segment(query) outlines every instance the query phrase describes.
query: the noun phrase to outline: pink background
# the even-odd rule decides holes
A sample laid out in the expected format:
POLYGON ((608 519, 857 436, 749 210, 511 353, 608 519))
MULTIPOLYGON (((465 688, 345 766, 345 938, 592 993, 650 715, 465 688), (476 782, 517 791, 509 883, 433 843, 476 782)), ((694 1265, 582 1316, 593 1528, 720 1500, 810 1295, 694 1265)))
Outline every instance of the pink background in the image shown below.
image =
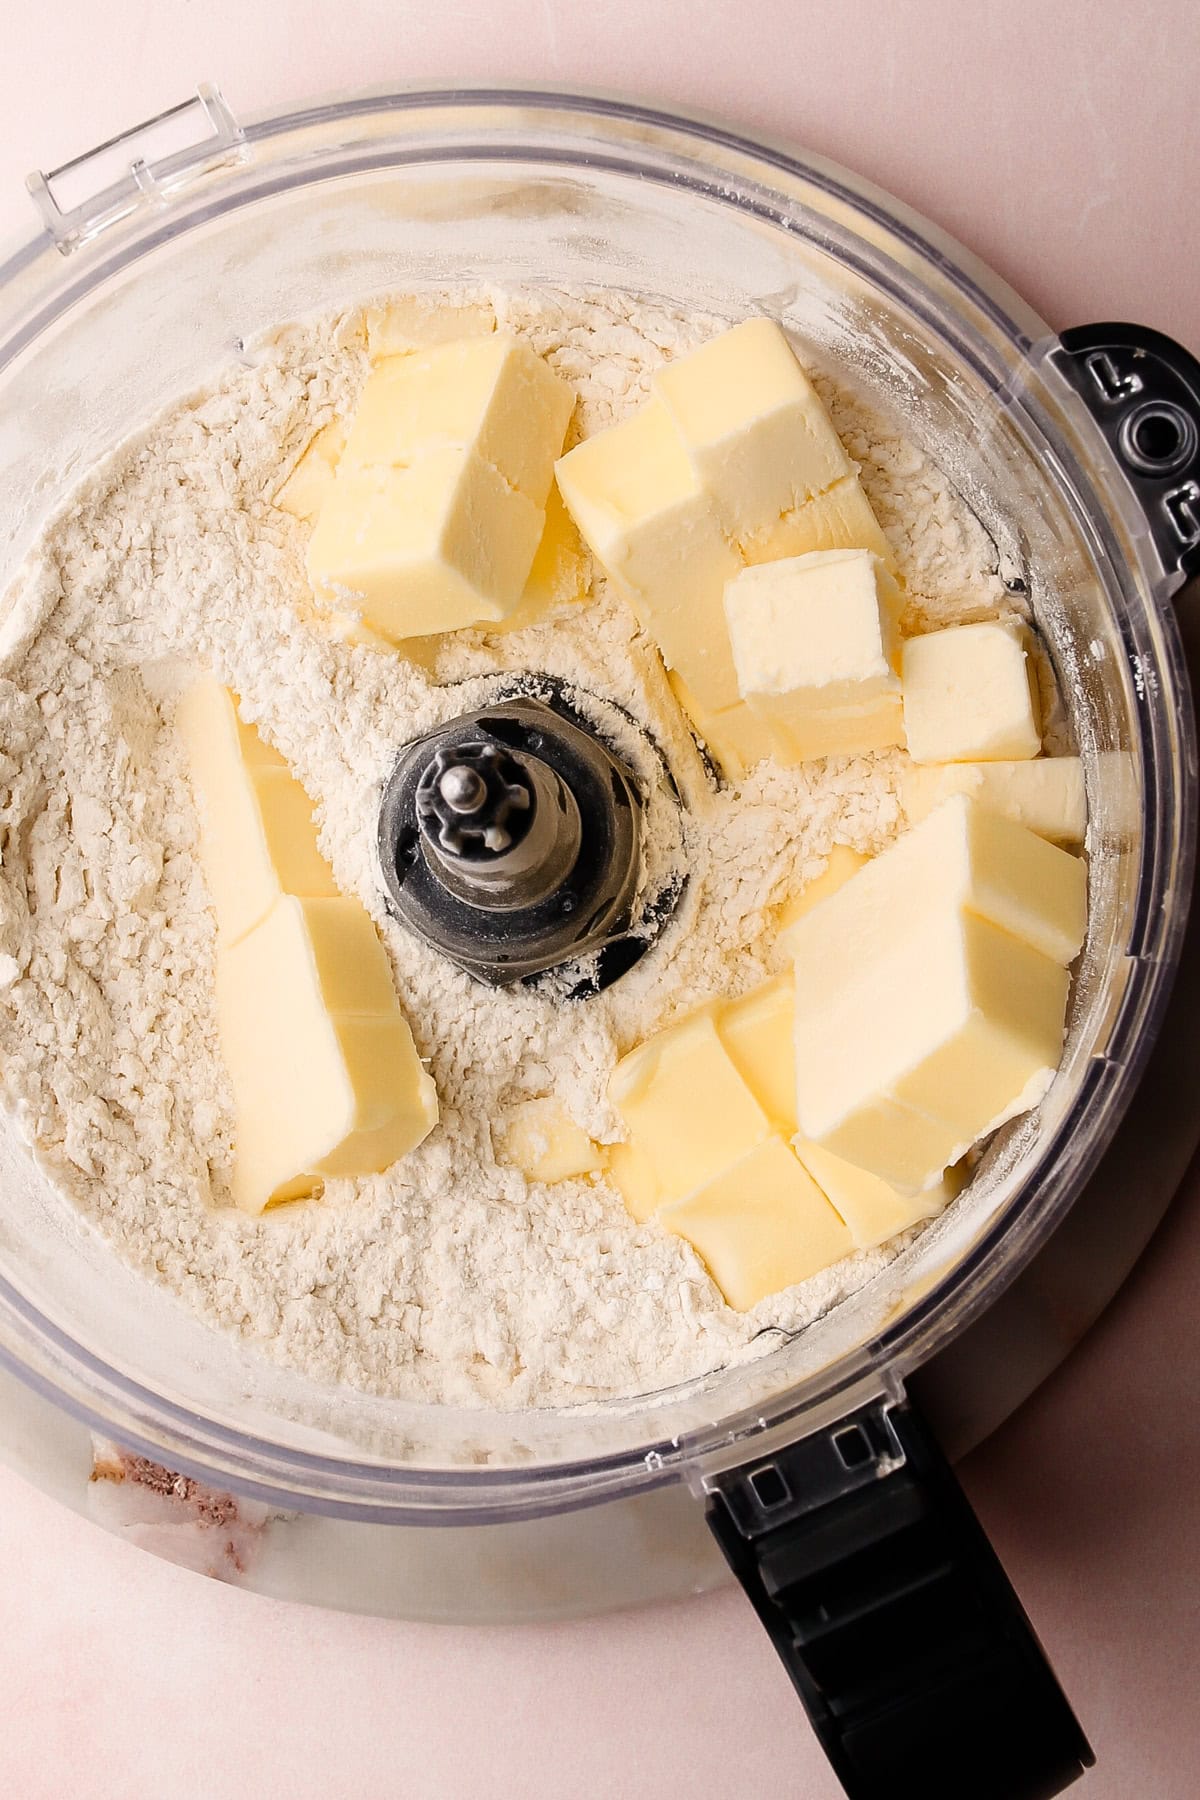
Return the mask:
MULTIPOLYGON (((1189 0, 1168 0, 1148 22, 1111 0, 1045 5, 1036 0, 894 0, 885 5, 785 0, 323 0, 109 0, 5 8, 0 121, 0 235, 28 234, 35 222, 21 183, 28 168, 52 166, 214 79, 242 114, 341 86, 424 80, 530 80, 614 88, 717 113, 841 159, 934 217, 993 264, 1055 325, 1126 315, 1200 345, 1195 223, 1200 26, 1189 0)), ((820 1800, 838 1793, 766 1642, 736 1593, 592 1623, 512 1630, 452 1630, 333 1615, 249 1597, 150 1559, 0 1472, 0 1680, 4 1785, 22 1800, 137 1800, 154 1792, 179 1800, 447 1800, 469 1792, 492 1799, 615 1800, 689 1790, 730 1798, 766 1791, 820 1800)), ((1195 1800, 1199 1759, 1200 1550, 1195 1527, 1200 1448, 1195 1272, 1200 1263, 1200 1177, 1193 1179, 1120 1300, 1064 1370, 962 1471, 970 1493, 1028 1606, 1101 1758, 1082 1790, 1092 1800, 1195 1800)))

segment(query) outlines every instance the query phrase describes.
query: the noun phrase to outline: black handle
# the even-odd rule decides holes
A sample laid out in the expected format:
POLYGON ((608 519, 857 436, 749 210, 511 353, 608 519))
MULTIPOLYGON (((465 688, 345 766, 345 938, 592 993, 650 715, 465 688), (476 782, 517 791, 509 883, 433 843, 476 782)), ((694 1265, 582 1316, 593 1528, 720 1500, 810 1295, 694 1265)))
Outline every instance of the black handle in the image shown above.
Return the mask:
POLYGON ((1190 576, 1200 571, 1200 363, 1190 352, 1162 333, 1127 323, 1104 323, 1065 330, 1048 358, 1077 392, 1103 434, 1148 521, 1155 547, 1167 573, 1190 576))
POLYGON ((850 1800, 1050 1800, 1094 1763, 1091 1750, 1000 1563, 936 1442, 910 1404, 875 1402, 823 1432, 714 1478, 706 1510, 709 1527, 771 1636, 850 1800))

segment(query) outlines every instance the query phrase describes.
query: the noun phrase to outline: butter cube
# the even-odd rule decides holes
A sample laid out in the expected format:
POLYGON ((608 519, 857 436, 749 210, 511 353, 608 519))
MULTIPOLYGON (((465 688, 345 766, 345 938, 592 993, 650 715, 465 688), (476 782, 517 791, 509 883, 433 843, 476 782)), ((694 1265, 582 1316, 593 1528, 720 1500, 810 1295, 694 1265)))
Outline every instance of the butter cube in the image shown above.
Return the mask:
POLYGON ((703 1009, 638 1046, 618 1063, 609 1084, 609 1097, 648 1163, 665 1201, 681 1197, 770 1135, 767 1116, 738 1071, 718 1033, 712 1009, 703 1009))
POLYGON ((437 1097, 396 999, 387 960, 370 918, 357 901, 341 898, 302 899, 283 895, 259 924, 235 941, 219 944, 216 983, 219 1036, 235 1099, 236 1127, 233 1195, 239 1207, 256 1214, 270 1205, 316 1193, 326 1177, 380 1172, 417 1145, 438 1120, 437 1097))
POLYGON ((797 1156, 848 1227, 856 1248, 869 1249, 878 1246, 907 1228, 940 1214, 961 1189, 961 1182, 953 1169, 938 1182, 917 1194, 902 1193, 875 1175, 847 1162, 815 1144, 800 1139, 795 1146, 797 1156))
POLYGON ((1026 760, 922 765, 912 764, 901 772, 900 799, 909 822, 916 825, 952 794, 969 794, 980 806, 998 813, 1056 844, 1082 844, 1088 820, 1082 763, 1077 756, 1055 756, 1026 760))
POLYGON ((561 1102, 552 1096, 528 1099, 509 1108, 497 1124, 498 1154, 501 1160, 521 1170, 528 1179, 548 1183, 599 1172, 605 1168, 605 1152, 577 1125, 561 1102))
POLYGON ((737 1069, 774 1127, 788 1138, 797 1130, 794 1033, 795 1003, 793 975, 789 972, 752 988, 747 994, 724 1007, 718 1015, 718 1033, 737 1069))
POLYGON ((804 1280, 849 1254, 855 1246, 847 1227, 781 1137, 771 1136, 681 1199, 660 1209, 659 1223, 692 1243, 730 1306, 746 1312, 768 1296, 804 1280))
POLYGON ((663 1191, 648 1157, 633 1138, 608 1147, 608 1174, 620 1193, 628 1211, 636 1222, 643 1223, 651 1217, 664 1200, 663 1191))
POLYGON ((448 631, 479 622, 501 619, 519 603, 543 529, 543 511, 472 450, 442 448, 423 454, 407 467, 349 467, 344 459, 310 540, 307 567, 314 590, 336 606, 350 601, 367 624, 394 641, 448 631))
POLYGON ((652 383, 701 482, 712 496, 726 530, 737 539, 753 533, 854 472, 824 406, 778 325, 763 317, 747 320, 656 372, 652 383))
POLYGON ((809 882, 782 906, 779 913, 779 930, 784 933, 794 923, 840 889, 870 859, 846 845, 837 844, 831 849, 823 873, 809 882))
POLYGON ((318 850, 312 803, 281 757, 238 717, 232 693, 213 679, 203 679, 192 685, 179 702, 175 719, 187 752, 199 819, 201 855, 222 938, 233 944, 265 917, 282 893, 332 897, 338 893, 330 866, 318 850))
POLYGON ((347 470, 405 465, 438 449, 472 450, 537 507, 543 508, 553 479, 553 470, 574 405, 574 394, 529 347, 508 333, 462 339, 380 362, 366 382, 341 460, 347 470))
POLYGON ((790 747, 790 761, 839 753, 860 753, 903 741, 900 681, 897 677, 899 589, 878 559, 863 549, 820 552, 746 568, 725 586, 725 610, 740 693, 790 747))
POLYGON ((1031 759, 1041 751, 1040 700, 1028 633, 1022 626, 995 620, 940 630, 909 640, 904 647, 902 667, 905 729, 910 757, 918 763, 1031 759))
POLYGON ((721 531, 713 505, 677 437, 664 405, 653 399, 634 416, 583 441, 555 465, 561 494, 586 543, 659 647, 668 666, 678 672, 703 706, 714 711, 736 704, 739 697, 724 621, 723 586, 741 565, 721 531))
POLYGON ((756 532, 738 539, 737 547, 747 564, 754 565, 813 552, 855 548, 871 551, 894 576, 897 568, 893 552, 857 476, 850 474, 799 507, 785 513, 756 532))
POLYGON ((920 926, 904 932, 891 955, 872 967, 870 979, 847 983, 832 1004, 812 999, 800 961, 796 973, 796 1044, 797 1108, 800 1135, 907 1191, 927 1188, 978 1139, 1039 1101, 1049 1086, 1061 1054, 1069 977, 1058 964, 977 916, 934 907, 920 926))
POLYGON ((933 906, 971 911, 1065 967, 1077 956, 1086 931, 1087 871, 1081 860, 961 794, 950 799, 867 864, 825 904, 793 923, 780 937, 785 951, 806 964, 808 987, 833 992, 859 971, 866 977, 933 906))
POLYGON ((311 522, 316 518, 327 497, 346 442, 346 426, 340 419, 335 419, 317 432, 301 456, 291 474, 276 495, 275 504, 302 521, 311 522))
POLYGON ((778 744, 769 722, 742 701, 713 713, 705 709, 676 672, 670 671, 669 678, 671 688, 694 728, 723 774, 731 780, 740 779, 760 762, 778 753, 778 744))

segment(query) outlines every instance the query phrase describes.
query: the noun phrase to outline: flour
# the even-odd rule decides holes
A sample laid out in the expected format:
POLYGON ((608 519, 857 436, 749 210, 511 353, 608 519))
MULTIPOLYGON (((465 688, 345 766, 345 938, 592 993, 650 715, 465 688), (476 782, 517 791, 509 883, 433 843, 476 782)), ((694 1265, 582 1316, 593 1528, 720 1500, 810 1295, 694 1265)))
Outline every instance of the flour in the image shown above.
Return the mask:
MULTIPOLYGON (((621 1134, 604 1095, 616 1056, 708 995, 738 993, 777 968, 772 908, 819 870, 835 842, 876 852, 899 827, 893 753, 784 770, 770 764, 717 793, 707 779, 654 654, 601 581, 593 604, 509 637, 460 633, 423 664, 338 642, 315 612, 302 573, 305 531, 272 500, 316 428, 352 411, 368 365, 361 313, 289 330, 113 455, 50 526, 8 598, 0 639, 0 1057, 4 1092, 52 1177, 119 1255, 212 1323, 315 1378, 431 1401, 546 1406, 654 1390, 751 1353, 818 1316, 884 1266, 895 1248, 859 1255, 743 1315, 727 1308, 691 1248, 653 1225, 635 1226, 606 1180, 537 1185, 494 1158, 491 1128, 518 1099, 554 1093, 590 1135, 610 1141, 621 1134), (438 1086, 443 1122, 417 1151, 381 1177, 328 1183, 323 1199, 248 1219, 228 1206, 232 1107, 217 1048, 213 1003, 213 924, 196 856, 194 809, 169 716, 183 674, 207 666, 239 693, 243 713, 287 759, 315 802, 322 846, 344 891, 358 896, 380 926, 402 1003, 438 1086), (483 989, 401 930, 383 910, 372 848, 379 792, 401 744, 487 697, 490 678, 512 666, 545 670, 617 702, 659 738, 685 791, 686 901, 650 955, 603 996, 571 1006, 542 993, 483 989)), ((928 460, 833 382, 817 381, 894 544, 917 623, 993 614, 1007 605, 988 539, 928 460)), ((537 293, 462 297, 525 335, 579 391, 578 429, 587 434, 636 408, 655 365, 709 335, 719 324, 619 295, 537 293)))

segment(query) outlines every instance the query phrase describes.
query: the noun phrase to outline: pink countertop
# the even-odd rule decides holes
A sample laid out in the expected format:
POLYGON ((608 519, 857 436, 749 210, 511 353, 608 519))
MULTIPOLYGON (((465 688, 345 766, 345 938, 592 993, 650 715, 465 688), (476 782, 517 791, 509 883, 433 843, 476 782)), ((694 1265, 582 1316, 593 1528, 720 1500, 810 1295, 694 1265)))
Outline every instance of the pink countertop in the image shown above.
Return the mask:
MULTIPOLYGON (((597 0, 583 8, 552 0, 290 0, 160 0, 64 1, 55 9, 10 6, 4 25, 4 108, 0 115, 0 235, 27 234, 35 223, 21 181, 215 79, 241 113, 343 86, 419 80, 530 81, 607 87, 720 113, 749 129, 792 138, 855 167, 935 218, 992 263, 1056 325, 1125 315, 1200 344, 1200 289, 1195 281, 1197 14, 1181 0, 1158 7, 1152 24, 1114 4, 901 0, 882 5, 786 0, 597 0)), ((0 1681, 5 1788, 23 1800, 135 1800, 157 1793, 179 1800, 452 1800, 469 1793, 495 1800, 633 1800, 686 1789, 733 1800, 759 1792, 834 1800, 839 1791, 745 1602, 735 1593, 596 1622, 501 1631, 412 1626, 286 1606, 204 1581, 114 1539, 0 1472, 0 1681)), ((1195 1528, 1200 1446, 1195 1270, 1200 1266, 1200 1180, 1196 1173, 1125 1292, 1068 1365, 963 1471, 966 1485, 1038 1628, 1101 1758, 1079 1793, 1095 1800, 1195 1800, 1200 1753, 1200 1539, 1195 1528)))

